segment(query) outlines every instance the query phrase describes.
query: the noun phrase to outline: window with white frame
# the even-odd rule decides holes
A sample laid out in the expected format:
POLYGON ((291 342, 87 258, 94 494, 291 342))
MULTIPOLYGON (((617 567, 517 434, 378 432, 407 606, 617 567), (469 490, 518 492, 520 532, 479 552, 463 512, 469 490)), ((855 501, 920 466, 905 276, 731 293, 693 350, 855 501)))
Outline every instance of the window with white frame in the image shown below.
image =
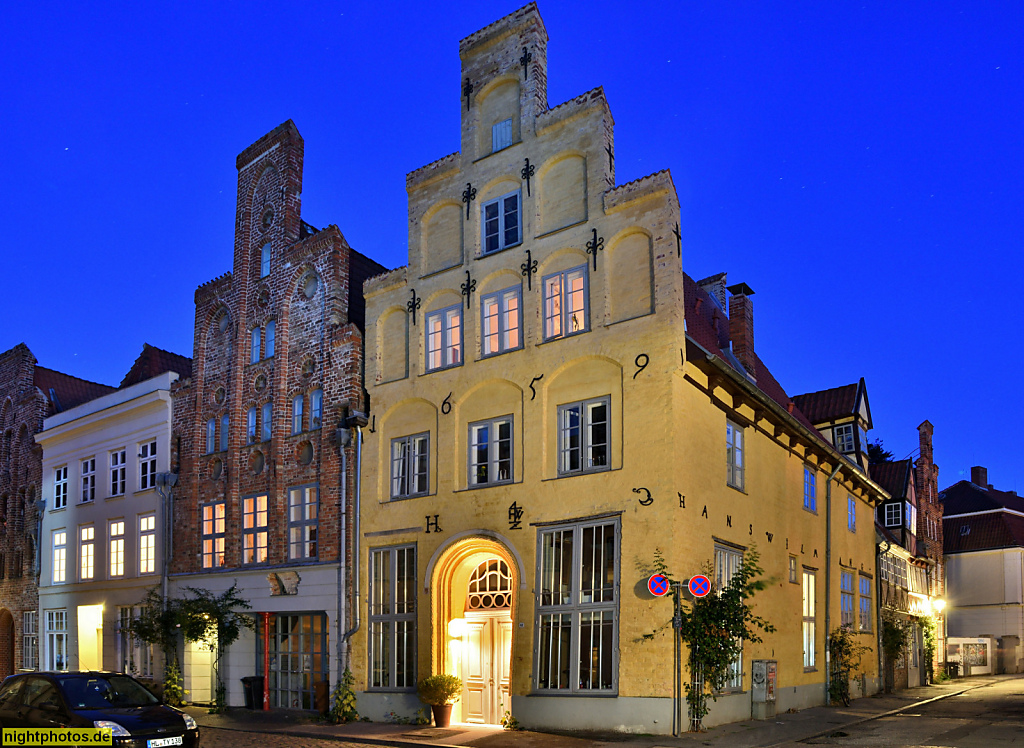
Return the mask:
POLYGON ((537 605, 536 688, 540 691, 574 693, 614 693, 617 688, 616 636, 618 612, 618 522, 603 521, 545 529, 539 533, 538 566, 539 579, 537 605))
POLYGON ((110 577, 120 577, 124 576, 125 570, 125 525, 124 520, 114 520, 109 523, 109 571, 110 577))
POLYGON ((854 584, 854 575, 852 571, 842 570, 840 576, 840 625, 848 628, 852 630, 854 626, 854 599, 855 595, 854 584))
POLYGON ((585 265, 543 277, 544 340, 549 340, 586 332, 589 328, 589 312, 587 266, 585 265))
POLYGON ((246 435, 248 444, 252 444, 256 442, 257 432, 257 408, 254 406, 247 411, 247 430, 246 435))
POLYGON ((292 399, 292 421, 291 434, 296 434, 301 433, 303 422, 303 410, 304 396, 300 394, 292 399))
POLYGON ((885 527, 900 527, 902 523, 902 504, 898 502, 889 503, 884 506, 884 523, 885 527))
POLYGON ((261 431, 262 441, 269 441, 272 436, 272 403, 266 403, 262 406, 261 421, 261 431))
POLYGON ((271 256, 271 245, 269 242, 261 247, 260 270, 260 276, 265 277, 270 274, 271 256))
MULTIPOLYGON (((714 548, 715 556, 715 577, 716 590, 720 592, 730 586, 733 578, 740 568, 743 556, 741 551, 716 544, 714 548)), ((737 642, 741 648, 736 657, 729 665, 729 675, 722 690, 742 690, 743 669, 742 639, 737 642)))
POLYGON ((154 648, 152 644, 148 644, 143 642, 135 636, 132 630, 132 624, 137 610, 132 607, 120 607, 116 631, 118 646, 118 660, 120 664, 120 672, 131 674, 136 677, 151 678, 154 674, 154 648))
POLYGON ((124 494, 126 490, 126 449, 123 448, 109 452, 110 478, 110 496, 119 496, 124 494))
POLYGON ((95 498, 95 486, 96 472, 95 457, 91 457, 81 461, 81 502, 92 502, 95 498))
POLYGON ((798 584, 800 583, 799 579, 797 563, 797 558, 794 556, 789 556, 788 567, 789 583, 798 584))
POLYGON ((221 501, 202 505, 201 510, 201 541, 202 569, 222 568, 225 563, 225 502, 221 501))
POLYGON ((257 363, 260 359, 261 335, 261 328, 256 327, 251 330, 250 359, 250 363, 257 363))
POLYGON ((805 670, 815 669, 816 664, 816 608, 815 604, 816 596, 815 582, 816 578, 815 571, 804 568, 802 574, 802 627, 803 665, 805 670))
POLYGON ((139 536, 140 540, 139 551, 139 574, 142 575, 155 573, 156 518, 155 514, 148 514, 139 516, 139 536))
POLYGON ((834 438, 834 446, 841 452, 845 454, 854 452, 854 445, 853 424, 844 424, 846 425, 835 426, 833 430, 834 438))
POLYGON ((375 689, 412 690, 416 684, 416 569, 415 546, 370 550, 369 663, 369 687, 375 689))
POLYGON ((55 584, 66 582, 67 544, 67 534, 66 530, 58 530, 53 532, 52 537, 52 582, 55 584))
POLYGON ((210 454, 216 451, 217 443, 217 422, 215 418, 211 418, 207 421, 206 428, 206 454, 210 454))
POLYGON ((54 509, 60 509, 66 507, 67 503, 68 487, 68 466, 64 465, 56 468, 54 472, 54 509))
POLYGON ((318 484, 288 488, 288 512, 289 560, 317 559, 318 555, 318 484))
POLYGON ((312 392, 310 396, 310 430, 320 429, 322 425, 323 409, 323 393, 321 389, 317 389, 312 392))
POLYGON ((518 244, 522 241, 520 225, 520 191, 516 190, 482 205, 483 225, 483 253, 486 254, 502 250, 518 244))
POLYGON ((804 466, 804 492, 803 507, 809 511, 816 512, 816 472, 812 467, 804 466))
POLYGON ((610 397, 604 397, 561 405, 557 408, 558 442, 558 474, 563 475, 606 470, 610 469, 610 397))
POLYGON ((522 348, 521 323, 521 286, 514 287, 483 296, 481 301, 482 355, 487 356, 522 348))
POLYGON ((264 356, 266 358, 272 358, 275 354, 275 348, 276 326, 275 322, 272 320, 267 322, 265 335, 264 356))
POLYGON ((853 496, 848 494, 847 510, 848 528, 849 532, 856 532, 857 526, 857 517, 856 513, 857 507, 856 500, 853 496))
POLYGON ((93 580, 95 573, 95 529, 93 525, 79 527, 80 554, 79 571, 79 576, 82 581, 93 580))
POLYGON ((67 610, 46 610, 46 669, 52 671, 67 670, 67 610))
POLYGON ((427 494, 429 489, 429 433, 424 433, 391 439, 391 498, 405 498, 427 494))
POLYGON ((426 371, 432 371, 462 364, 462 305, 456 305, 426 315, 425 325, 426 345, 426 371))
POLYGON ((268 556, 268 496, 264 495, 250 496, 243 499, 243 556, 242 560, 244 564, 254 564, 267 562, 268 556))
POLYGON ((913 534, 917 535, 917 507, 913 504, 909 502, 904 502, 905 512, 905 527, 913 534))
POLYGON ((220 418, 220 451, 227 451, 229 439, 229 416, 226 414, 220 418))
POLYGON ((859 630, 863 632, 870 632, 872 628, 871 622, 873 609, 871 604, 872 596, 872 579, 860 573, 858 582, 859 584, 859 630))
POLYGON ((512 482, 512 416, 507 416, 496 419, 469 424, 469 486, 477 486, 512 482))
POLYGON ((139 462, 140 490, 144 490, 155 488, 156 482, 157 458, 156 454, 157 448, 157 442, 154 440, 140 444, 139 462))
POLYGON ((30 670, 38 669, 38 611, 26 611, 23 613, 22 656, 22 668, 30 670))
POLYGON ((508 147, 512 144, 513 131, 512 126, 512 118, 492 124, 492 152, 496 152, 508 147))
POLYGON ((731 421, 727 421, 726 437, 727 441, 727 484, 740 490, 744 489, 745 468, 744 455, 744 429, 731 421))

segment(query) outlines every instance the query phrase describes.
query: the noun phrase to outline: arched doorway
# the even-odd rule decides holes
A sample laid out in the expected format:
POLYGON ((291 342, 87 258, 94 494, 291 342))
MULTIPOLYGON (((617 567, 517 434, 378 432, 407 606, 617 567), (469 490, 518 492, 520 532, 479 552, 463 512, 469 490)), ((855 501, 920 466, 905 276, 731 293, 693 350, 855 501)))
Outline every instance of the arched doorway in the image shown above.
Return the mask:
POLYGON ((433 671, 457 675, 463 682, 462 697, 453 711, 453 719, 460 722, 480 724, 498 724, 504 712, 511 708, 510 693, 512 680, 511 661, 514 628, 513 624, 521 573, 517 560, 503 544, 486 538, 467 538, 457 542, 442 555, 435 566, 431 588, 434 626, 433 671))
POLYGON ((15 634, 15 630, 13 617, 9 610, 4 609, 0 611, 0 680, 14 673, 15 634))

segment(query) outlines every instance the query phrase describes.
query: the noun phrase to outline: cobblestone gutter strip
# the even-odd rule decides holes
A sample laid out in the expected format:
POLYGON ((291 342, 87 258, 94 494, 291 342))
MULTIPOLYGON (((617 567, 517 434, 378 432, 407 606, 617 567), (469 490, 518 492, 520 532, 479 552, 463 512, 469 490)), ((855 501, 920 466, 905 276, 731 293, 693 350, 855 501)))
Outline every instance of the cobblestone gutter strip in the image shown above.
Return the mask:
POLYGON ((277 729, 262 731, 257 728, 200 725, 201 731, 210 730, 220 730, 245 733, 255 733, 281 735, 310 739, 327 740, 335 742, 387 746, 393 746, 397 748, 417 748, 423 746, 430 746, 434 748, 453 748, 453 744, 436 742, 425 740, 406 740, 373 736, 351 735, 344 735, 335 733, 307 731, 298 729, 277 729))
POLYGON ((825 736, 831 733, 897 714, 911 709, 915 709, 927 704, 955 696, 987 686, 1000 681, 988 681, 956 691, 943 694, 906 705, 874 715, 839 724, 834 724, 830 727, 812 734, 797 738, 793 738, 759 747, 760 748, 777 748, 825 736))

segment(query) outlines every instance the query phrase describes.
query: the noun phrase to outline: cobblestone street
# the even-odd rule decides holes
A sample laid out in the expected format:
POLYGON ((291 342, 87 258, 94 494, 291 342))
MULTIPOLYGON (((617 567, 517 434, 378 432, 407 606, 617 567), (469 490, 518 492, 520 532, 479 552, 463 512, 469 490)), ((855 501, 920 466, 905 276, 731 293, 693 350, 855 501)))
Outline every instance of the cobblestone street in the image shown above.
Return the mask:
POLYGON ((202 748, 249 748, 254 745, 263 748, 366 748, 366 744, 328 739, 306 738, 283 734, 245 732, 234 730, 211 728, 203 728, 202 733, 202 748))

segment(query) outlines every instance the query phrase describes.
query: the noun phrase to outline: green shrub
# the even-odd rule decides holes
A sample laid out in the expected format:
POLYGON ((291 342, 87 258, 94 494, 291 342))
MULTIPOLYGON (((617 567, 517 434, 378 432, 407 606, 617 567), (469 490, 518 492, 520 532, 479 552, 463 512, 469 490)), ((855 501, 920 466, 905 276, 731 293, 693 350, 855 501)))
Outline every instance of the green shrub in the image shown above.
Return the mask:
POLYGON ((460 699, 462 688, 462 680, 456 676, 442 673, 426 677, 418 684, 418 694, 422 701, 430 705, 440 705, 453 704, 460 699))

